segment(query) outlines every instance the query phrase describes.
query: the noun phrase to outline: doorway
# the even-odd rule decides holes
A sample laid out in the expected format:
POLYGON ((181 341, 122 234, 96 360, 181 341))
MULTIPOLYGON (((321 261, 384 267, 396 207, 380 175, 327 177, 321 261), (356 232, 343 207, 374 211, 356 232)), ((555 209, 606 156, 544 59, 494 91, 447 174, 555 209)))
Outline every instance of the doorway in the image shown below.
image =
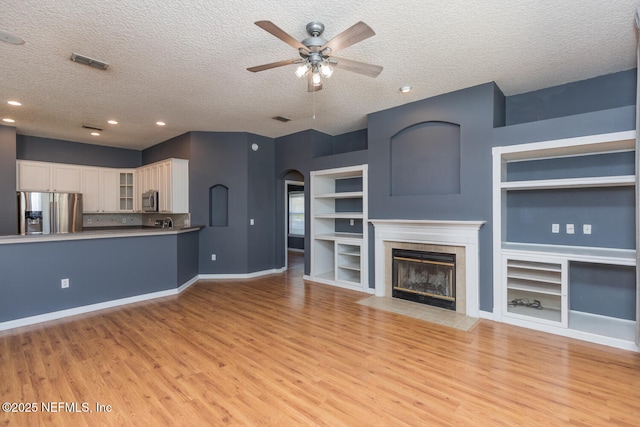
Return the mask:
POLYGON ((285 179, 284 192, 285 213, 284 224, 284 246, 285 252, 284 257, 285 263, 284 268, 289 269, 289 258, 292 253, 299 261, 300 255, 304 256, 305 224, 305 207, 306 205, 304 187, 304 181, 291 179, 285 179))

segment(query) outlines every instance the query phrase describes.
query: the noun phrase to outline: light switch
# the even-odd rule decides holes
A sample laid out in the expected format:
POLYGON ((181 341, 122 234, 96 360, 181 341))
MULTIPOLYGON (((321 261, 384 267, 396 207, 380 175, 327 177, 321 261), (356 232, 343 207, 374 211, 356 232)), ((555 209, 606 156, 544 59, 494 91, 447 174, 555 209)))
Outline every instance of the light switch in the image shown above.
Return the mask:
POLYGON ((574 224, 566 224, 566 233, 569 234, 573 234, 575 233, 574 224))
POLYGON ((559 233, 560 231, 560 224, 552 224, 552 233, 559 233))
POLYGON ((254 219, 250 219, 250 225, 254 225, 254 219))

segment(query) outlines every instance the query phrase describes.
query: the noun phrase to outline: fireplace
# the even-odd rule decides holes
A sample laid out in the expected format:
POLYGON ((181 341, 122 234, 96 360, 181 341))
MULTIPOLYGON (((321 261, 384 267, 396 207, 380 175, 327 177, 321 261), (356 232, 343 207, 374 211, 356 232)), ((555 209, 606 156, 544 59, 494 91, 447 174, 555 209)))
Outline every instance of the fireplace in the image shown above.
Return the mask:
POLYGON ((455 254, 456 258, 455 280, 456 298, 455 311, 470 317, 479 317, 479 231, 485 221, 456 221, 440 220, 370 219, 374 226, 375 246, 375 296, 392 298, 393 291, 392 280, 392 249, 405 249, 441 253, 455 254))
POLYGON ((452 253, 441 253, 418 250, 392 249, 392 297, 399 298, 456 311, 456 271, 455 267, 456 255, 452 253))

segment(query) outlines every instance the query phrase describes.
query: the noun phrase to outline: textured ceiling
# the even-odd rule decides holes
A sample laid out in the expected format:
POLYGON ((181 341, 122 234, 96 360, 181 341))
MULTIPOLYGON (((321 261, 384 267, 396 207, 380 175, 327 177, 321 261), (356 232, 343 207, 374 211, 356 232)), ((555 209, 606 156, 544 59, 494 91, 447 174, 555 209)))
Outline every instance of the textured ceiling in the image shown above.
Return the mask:
POLYGON ((97 2, 89 0, 1 0, 0 5, 0 29, 25 39, 25 45, 0 44, 0 117, 14 117, 17 133, 118 147, 142 149, 189 131, 244 131, 275 138, 310 128, 333 135, 366 128, 366 114, 494 80, 507 96, 633 68, 636 60, 635 0, 512 0, 438 1, 338 0, 315 2, 301 0, 219 1, 115 0, 97 2), (306 81, 295 78, 293 65, 256 73, 246 71, 247 67, 298 57, 296 50, 253 24, 258 20, 270 20, 298 40, 306 38, 305 25, 314 19, 325 24, 325 39, 330 39, 362 19, 377 34, 340 52, 338 56, 384 66, 382 73, 375 79, 338 69, 318 93, 307 93, 306 81), (72 51, 111 64, 106 72, 69 61, 72 51), (83 124, 106 128, 100 137, 91 137, 83 124), (401 94, 397 89, 405 84, 415 87, 410 94, 401 94), (23 102, 23 107, 11 107, 5 103, 12 98, 23 102), (271 119, 279 115, 292 119, 287 124, 271 119), (111 127, 106 120, 117 119, 120 124, 111 127), (168 123, 164 128, 155 125, 157 119, 168 123))

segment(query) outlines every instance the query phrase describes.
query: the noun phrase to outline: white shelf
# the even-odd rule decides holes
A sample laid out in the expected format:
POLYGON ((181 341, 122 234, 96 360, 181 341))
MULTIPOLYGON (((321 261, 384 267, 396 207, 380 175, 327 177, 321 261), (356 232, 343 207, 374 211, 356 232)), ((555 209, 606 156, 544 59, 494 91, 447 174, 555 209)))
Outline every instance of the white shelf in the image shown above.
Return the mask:
POLYGON ((360 233, 326 233, 324 234, 319 234, 314 236, 314 239, 335 241, 338 240, 350 240, 356 242, 361 242, 364 236, 360 233))
POLYGON ((511 306, 507 308, 509 313, 524 317, 531 318, 535 321, 557 322, 561 322, 561 311, 558 309, 550 307, 545 307, 541 310, 535 308, 523 306, 511 306))
POLYGON ((334 212, 330 213, 315 214, 314 217, 316 219, 363 219, 363 212, 334 212))
POLYGON ((338 253, 341 255, 345 255, 349 256, 360 257, 360 252, 358 251, 339 251, 338 253))
POLYGON ((549 264, 537 262, 523 261, 509 259, 507 265, 509 268, 526 269, 543 271, 554 272, 561 272, 561 266, 557 264, 549 264))
POLYGON ((618 186, 635 186, 635 175, 624 175, 622 176, 611 176, 595 177, 575 178, 559 179, 539 180, 517 181, 501 182, 501 188, 505 190, 527 190, 550 189, 575 188, 613 187, 618 186))
POLYGON ((357 192, 346 192, 328 193, 320 194, 313 196, 316 198, 321 199, 325 198, 328 199, 332 199, 355 198, 363 198, 363 194, 362 190, 357 192))
POLYGON ((603 316, 587 313, 575 311, 571 310, 569 314, 569 327, 576 330, 607 337, 632 342, 635 340, 635 334, 636 322, 634 321, 603 316))
POLYGON ((624 131, 615 133, 594 135, 556 140, 513 145, 502 147, 494 147, 494 152, 499 150, 503 161, 522 161, 549 158, 567 157, 572 156, 595 154, 625 151, 633 151, 635 148, 635 131, 624 131))
POLYGON ((356 271, 360 271, 360 264, 358 263, 343 263, 345 264, 340 264, 338 267, 340 268, 352 270, 356 271))
POLYGON ((550 295, 561 296, 561 289, 559 285, 555 286, 550 285, 546 287, 542 285, 538 284, 533 284, 525 282, 513 282, 508 280, 507 284, 507 288, 510 289, 517 290, 534 293, 546 294, 550 295))
POLYGON ((619 265, 636 266, 636 250, 630 249, 607 248, 593 247, 540 244, 524 243, 502 242, 502 253, 510 255, 526 255, 523 253, 550 255, 571 261, 619 265))
POLYGON ((551 284, 556 285, 560 285, 561 279, 559 274, 556 275, 552 273, 550 274, 544 274, 548 272, 524 271, 518 273, 509 271, 507 274, 507 279, 513 279, 529 281, 534 282, 539 282, 551 284))

